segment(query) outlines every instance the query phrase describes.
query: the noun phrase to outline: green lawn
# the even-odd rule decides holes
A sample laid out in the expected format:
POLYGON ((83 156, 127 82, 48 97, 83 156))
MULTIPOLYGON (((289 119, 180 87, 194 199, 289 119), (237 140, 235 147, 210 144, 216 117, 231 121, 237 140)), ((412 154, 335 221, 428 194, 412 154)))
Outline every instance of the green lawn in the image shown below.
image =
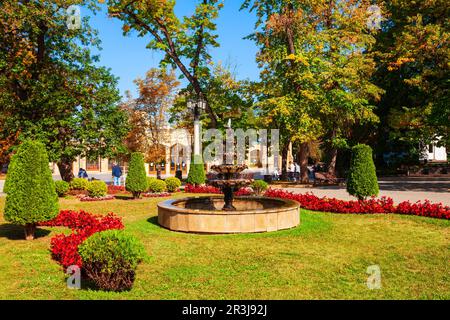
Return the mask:
POLYGON ((163 199, 119 200, 100 202, 80 202, 75 199, 61 199, 61 209, 82 209, 95 213, 113 212, 123 217, 127 230, 139 237, 144 244, 150 257, 139 268, 134 288, 130 292, 108 293, 89 289, 71 290, 66 288, 65 275, 49 253, 50 238, 64 229, 42 228, 39 232, 40 237, 32 242, 22 240, 22 229, 4 222, 3 215, 4 198, 0 198, 0 299, 263 299, 450 299, 450 278, 449 221, 394 215, 344 215, 301 211, 301 226, 291 230, 271 233, 243 235, 200 235, 177 233, 160 228, 156 222, 156 203, 163 199), (369 290, 366 285, 366 267, 375 264, 379 265, 382 273, 382 290, 369 290))

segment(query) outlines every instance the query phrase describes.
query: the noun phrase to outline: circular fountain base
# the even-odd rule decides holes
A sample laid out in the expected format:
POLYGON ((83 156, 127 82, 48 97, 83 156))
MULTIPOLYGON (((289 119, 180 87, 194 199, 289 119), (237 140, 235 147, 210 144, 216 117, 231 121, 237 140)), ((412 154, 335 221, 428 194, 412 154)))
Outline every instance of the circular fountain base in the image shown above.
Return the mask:
POLYGON ((249 233, 274 231, 292 228, 300 224, 299 203, 290 200, 260 197, 238 197, 234 199, 233 206, 237 209, 234 211, 222 211, 224 203, 223 197, 205 196, 164 201, 158 204, 158 223, 165 228, 175 231, 198 233, 249 233))

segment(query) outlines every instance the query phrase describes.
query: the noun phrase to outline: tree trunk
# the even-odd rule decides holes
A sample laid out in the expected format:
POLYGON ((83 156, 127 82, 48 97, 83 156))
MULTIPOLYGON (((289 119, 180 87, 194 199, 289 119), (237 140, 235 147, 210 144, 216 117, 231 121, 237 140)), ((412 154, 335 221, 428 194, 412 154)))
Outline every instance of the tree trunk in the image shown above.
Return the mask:
POLYGON ((33 240, 35 236, 36 224, 26 224, 24 227, 25 235, 25 239, 28 240, 33 240))
POLYGON ((282 166, 281 179, 282 181, 286 181, 288 177, 287 176, 287 158, 289 147, 289 143, 285 143, 283 146, 282 151, 282 166))
POLYGON ((338 151, 337 148, 332 148, 330 152, 330 159, 328 164, 328 168, 327 172, 330 174, 335 175, 336 173, 336 164, 338 151))
POLYGON ((65 159, 61 159, 57 164, 59 169, 62 180, 69 182, 74 178, 73 169, 73 162, 70 160, 65 159))
POLYGON ((161 177, 162 169, 161 171, 161 166, 159 165, 156 166, 157 179, 161 179, 159 180, 163 179, 161 177))
POLYGON ((300 146, 298 155, 298 159, 300 167, 300 179, 301 183, 309 183, 308 173, 308 169, 307 167, 308 163, 309 149, 307 141, 306 143, 301 143, 300 146))

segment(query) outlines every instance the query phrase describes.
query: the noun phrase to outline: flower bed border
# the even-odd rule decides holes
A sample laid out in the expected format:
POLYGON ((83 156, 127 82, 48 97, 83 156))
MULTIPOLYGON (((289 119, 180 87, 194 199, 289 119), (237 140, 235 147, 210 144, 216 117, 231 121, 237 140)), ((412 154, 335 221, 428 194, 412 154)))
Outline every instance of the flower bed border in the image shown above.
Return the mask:
POLYGON ((300 203, 301 208, 317 211, 336 213, 365 214, 396 214, 411 215, 450 220, 450 206, 445 206, 441 203, 433 204, 428 200, 412 203, 409 201, 404 201, 395 206, 393 199, 388 197, 376 198, 372 198, 365 200, 348 201, 324 197, 321 198, 311 193, 301 194, 297 194, 279 189, 268 189, 264 195, 270 197, 295 200, 300 203))

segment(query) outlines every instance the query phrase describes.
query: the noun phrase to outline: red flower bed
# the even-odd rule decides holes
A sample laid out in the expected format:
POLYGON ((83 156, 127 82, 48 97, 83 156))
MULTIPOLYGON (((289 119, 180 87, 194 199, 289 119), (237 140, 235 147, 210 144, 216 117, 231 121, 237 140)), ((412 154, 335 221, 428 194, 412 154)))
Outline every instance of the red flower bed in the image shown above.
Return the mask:
POLYGON ((251 188, 247 188, 243 187, 245 188, 240 188, 235 194, 235 196, 248 196, 253 194, 254 193, 252 189, 251 188))
POLYGON ((202 186, 196 186, 188 184, 186 184, 185 189, 184 189, 186 193, 204 193, 217 194, 221 194, 221 190, 220 189, 213 186, 206 185, 202 186))
MULTIPOLYGON (((216 187, 208 185, 202 186, 196 186, 188 184, 186 184, 185 189, 184 189, 186 193, 195 193, 216 194, 220 194, 222 193, 220 189, 216 187)), ((253 190, 249 188, 241 188, 234 194, 237 196, 245 196, 253 194, 253 190)))
POLYGON ((310 210, 337 213, 353 213, 357 214, 380 213, 393 213, 422 216, 445 219, 450 219, 450 207, 440 204, 432 204, 427 200, 423 203, 419 201, 413 205, 408 201, 403 202, 395 206, 392 198, 385 197, 379 198, 373 198, 362 201, 348 201, 325 197, 321 198, 309 193, 305 194, 296 194, 278 189, 269 189, 264 196, 289 199, 299 202, 301 207, 310 210))
POLYGON ((428 199, 423 202, 419 201, 415 203, 410 203, 409 201, 405 201, 399 204, 396 208, 396 213, 401 214, 423 216, 444 219, 450 219, 450 207, 444 206, 440 203, 436 204, 431 203, 428 199))
POLYGON ((78 195, 77 197, 80 201, 85 202, 101 201, 114 200, 115 198, 115 196, 111 195, 109 195, 101 197, 91 197, 87 195, 78 195))
POLYGON ((61 226, 70 228, 73 232, 69 235, 61 234, 57 235, 51 239, 51 250, 53 259, 54 259, 66 269, 68 266, 75 265, 81 267, 82 261, 78 253, 78 246, 86 239, 94 233, 111 229, 123 229, 124 226, 120 217, 117 217, 110 213, 105 216, 91 214, 84 211, 75 211, 68 210, 64 211, 61 211, 57 217, 52 220, 45 222, 39 224, 42 226, 51 226, 49 227, 61 226))
POLYGON ((107 193, 112 195, 122 193, 127 193, 125 186, 120 186, 108 185, 108 189, 107 193))
POLYGON ((167 192, 163 192, 161 193, 146 193, 142 194, 142 197, 146 198, 150 198, 165 197, 170 197, 171 195, 172 194, 167 192))

